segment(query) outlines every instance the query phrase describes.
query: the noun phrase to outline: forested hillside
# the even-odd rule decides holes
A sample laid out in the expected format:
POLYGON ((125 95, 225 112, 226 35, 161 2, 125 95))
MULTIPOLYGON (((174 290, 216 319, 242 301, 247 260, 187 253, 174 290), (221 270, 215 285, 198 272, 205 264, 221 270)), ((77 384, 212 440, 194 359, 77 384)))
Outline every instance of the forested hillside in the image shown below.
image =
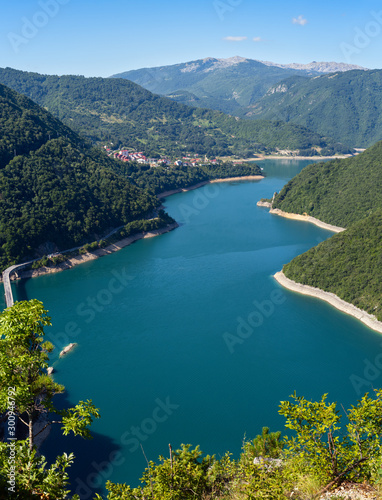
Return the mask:
POLYGON ((334 236, 293 260, 283 268, 285 275, 294 281, 334 293, 344 300, 382 319, 382 141, 358 156, 348 159, 331 161, 307 166, 281 190, 274 200, 273 207, 288 212, 311 215, 325 222, 348 228, 343 232, 334 236))
POLYGON ((312 164, 302 170, 298 175, 288 182, 276 197, 273 206, 287 212, 302 214, 306 213, 328 223, 347 228, 351 224, 367 216, 376 208, 382 208, 382 141, 357 156, 346 159, 333 160, 329 162, 312 164))
POLYGON ((115 163, 100 151, 86 146, 81 138, 31 101, 0 85, 0 125, 2 133, 0 140, 1 161, 0 178, 0 265, 2 270, 11 264, 46 253, 83 243, 101 236, 110 229, 146 215, 158 205, 158 200, 147 192, 134 186, 126 179, 113 171, 115 163), (17 154, 8 162, 15 149, 17 154))
POLYGON ((372 70, 366 71, 354 70, 346 72, 309 78, 301 76, 293 76, 274 85, 261 100, 250 106, 242 116, 271 120, 279 120, 304 126, 320 134, 328 136, 353 147, 365 148, 382 139, 382 70, 372 70))
POLYGON ((306 150, 313 146, 338 150, 336 142, 312 132, 303 127, 276 122, 240 120, 216 111, 191 108, 156 95, 129 81, 120 79, 88 78, 77 76, 50 76, 7 69, 0 69, 0 82, 29 97, 42 106, 77 132, 97 143, 103 144, 112 141, 115 147, 123 146, 142 150, 149 156, 157 154, 182 155, 186 152, 205 154, 210 157, 235 154, 246 157, 258 150, 262 151, 276 148, 285 149, 306 150))

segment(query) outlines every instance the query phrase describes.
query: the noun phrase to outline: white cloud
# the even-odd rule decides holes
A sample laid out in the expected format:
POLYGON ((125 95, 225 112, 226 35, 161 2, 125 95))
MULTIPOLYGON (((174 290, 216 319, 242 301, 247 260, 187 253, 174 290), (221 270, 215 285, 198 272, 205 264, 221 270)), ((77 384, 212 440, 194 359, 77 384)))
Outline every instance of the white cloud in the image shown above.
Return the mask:
POLYGON ((303 26, 308 23, 307 19, 305 19, 303 15, 299 15, 297 18, 293 18, 292 20, 293 24, 298 24, 302 26, 303 26))
POLYGON ((255 42, 261 42, 264 40, 260 37, 254 37, 253 40, 255 42))
POLYGON ((223 40, 234 42, 240 42, 248 39, 247 38, 246 36, 226 36, 228 37, 224 37, 223 40))

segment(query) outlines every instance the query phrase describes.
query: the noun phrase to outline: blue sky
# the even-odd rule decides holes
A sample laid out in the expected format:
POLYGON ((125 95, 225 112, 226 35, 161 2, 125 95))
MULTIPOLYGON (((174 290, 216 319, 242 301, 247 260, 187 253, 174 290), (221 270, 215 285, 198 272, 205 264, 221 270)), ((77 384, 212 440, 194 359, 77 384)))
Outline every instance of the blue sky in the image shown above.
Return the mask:
POLYGON ((1 8, 0 33, 0 67, 8 67, 48 74, 81 74, 87 76, 106 76, 131 69, 172 64, 208 57, 226 58, 237 55, 249 58, 280 63, 323 61, 347 62, 370 68, 382 68, 382 3, 372 0, 363 2, 348 0, 312 2, 293 0, 289 2, 277 0, 165 0, 159 1, 99 0, 18 0, 14 2, 4 2, 1 8))

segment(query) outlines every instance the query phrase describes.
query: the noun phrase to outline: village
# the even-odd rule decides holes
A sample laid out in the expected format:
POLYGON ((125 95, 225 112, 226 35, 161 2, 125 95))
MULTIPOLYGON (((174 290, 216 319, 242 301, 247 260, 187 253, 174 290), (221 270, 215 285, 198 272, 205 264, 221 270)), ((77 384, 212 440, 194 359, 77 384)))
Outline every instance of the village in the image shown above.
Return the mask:
POLYGON ((139 164, 151 165, 149 167, 161 167, 180 166, 191 167, 200 166, 206 163, 211 164, 218 164, 220 160, 216 159, 208 160, 206 157, 204 158, 199 157, 199 154, 189 155, 182 157, 182 159, 178 159, 172 160, 166 157, 154 158, 149 158, 142 152, 138 152, 132 151, 127 148, 123 148, 120 150, 114 151, 107 146, 103 146, 109 156, 122 161, 129 162, 135 162, 139 164))

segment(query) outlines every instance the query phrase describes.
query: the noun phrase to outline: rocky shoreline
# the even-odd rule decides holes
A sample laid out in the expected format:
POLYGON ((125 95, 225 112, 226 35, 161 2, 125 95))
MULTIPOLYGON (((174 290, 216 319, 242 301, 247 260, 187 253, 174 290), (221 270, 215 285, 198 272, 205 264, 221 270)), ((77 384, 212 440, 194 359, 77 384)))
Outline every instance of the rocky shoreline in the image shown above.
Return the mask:
MULTIPOLYGON (((282 217, 312 223, 319 227, 338 233, 343 231, 347 228, 341 228, 343 227, 336 226, 323 222, 318 219, 308 215, 304 215, 285 212, 279 209, 275 209, 271 208, 269 213, 273 214, 278 215, 282 217)), ((258 206, 268 206, 271 204, 264 204, 267 202, 258 202, 258 206)))
POLYGON ((258 201, 257 204, 257 206, 269 208, 271 209, 272 207, 272 202, 260 201, 258 201))

